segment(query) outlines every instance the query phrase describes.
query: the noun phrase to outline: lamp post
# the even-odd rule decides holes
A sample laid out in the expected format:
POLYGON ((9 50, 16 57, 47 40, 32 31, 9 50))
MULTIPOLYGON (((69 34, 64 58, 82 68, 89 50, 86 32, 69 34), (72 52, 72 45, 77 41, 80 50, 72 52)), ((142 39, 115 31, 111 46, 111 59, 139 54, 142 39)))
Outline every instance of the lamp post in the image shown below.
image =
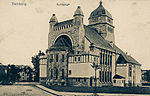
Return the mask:
POLYGON ((96 70, 98 69, 98 65, 97 64, 96 65, 94 61, 91 66, 92 66, 92 69, 93 67, 95 72, 94 81, 95 85, 94 86, 94 96, 97 96, 96 91, 97 78, 96 77, 96 70))

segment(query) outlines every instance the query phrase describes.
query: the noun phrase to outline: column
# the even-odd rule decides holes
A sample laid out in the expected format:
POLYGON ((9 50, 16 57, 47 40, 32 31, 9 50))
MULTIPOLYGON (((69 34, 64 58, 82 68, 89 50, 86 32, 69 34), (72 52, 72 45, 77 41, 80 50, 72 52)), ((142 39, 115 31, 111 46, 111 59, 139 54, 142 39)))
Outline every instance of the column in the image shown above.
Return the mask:
POLYGON ((103 61, 104 69, 104 83, 106 80, 105 81, 106 78, 106 64, 105 66, 106 58, 106 51, 104 51, 104 63, 103 61))
POLYGON ((108 52, 107 50, 106 57, 106 81, 108 84, 108 77, 109 79, 108 74, 109 70, 108 69, 109 64, 108 63, 108 52))
POLYGON ((110 53, 110 82, 112 82, 112 53, 110 53))
POLYGON ((109 52, 107 50, 107 58, 106 62, 107 60, 106 65, 106 69, 107 67, 106 71, 107 69, 106 75, 107 73, 106 77, 106 81, 108 84, 109 72, 109 68, 108 70, 109 64, 108 62, 109 58, 108 60, 109 56, 109 52))
POLYGON ((101 79, 103 83, 104 81, 104 64, 103 66, 104 58, 104 51, 102 49, 102 65, 101 63, 102 67, 102 72, 101 70, 102 74, 102 79, 101 79))
POLYGON ((108 52, 108 82, 110 82, 110 52, 108 52))
POLYGON ((102 78, 101 74, 102 75, 101 71, 102 73, 102 61, 101 63, 102 57, 102 52, 100 48, 99 52, 100 50, 99 55, 99 65, 98 66, 100 67, 99 74, 99 83, 103 82, 102 81, 101 78, 102 80, 101 76, 102 78))

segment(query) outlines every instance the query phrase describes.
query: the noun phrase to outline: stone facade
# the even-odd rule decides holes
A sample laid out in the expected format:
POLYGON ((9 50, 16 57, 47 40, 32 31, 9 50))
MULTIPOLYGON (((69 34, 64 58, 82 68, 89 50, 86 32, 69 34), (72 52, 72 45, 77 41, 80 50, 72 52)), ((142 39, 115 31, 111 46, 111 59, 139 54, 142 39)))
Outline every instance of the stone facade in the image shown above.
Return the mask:
MULTIPOLYGON (((57 18, 54 13, 50 20, 49 25, 50 27, 48 37, 48 48, 46 52, 47 54, 47 83, 51 85, 60 85, 81 86, 99 86, 112 85, 113 79, 116 73, 119 73, 125 77, 127 82, 128 80, 126 75, 120 73, 120 68, 116 65, 120 63, 117 63, 122 53, 122 49, 120 52, 120 50, 115 44, 114 31, 113 20, 111 15, 103 6, 101 1, 100 4, 97 9, 96 9, 92 12, 91 13, 89 19, 89 24, 85 26, 83 21, 84 15, 79 5, 74 13, 73 18, 74 19, 67 20, 62 22, 58 22, 57 18)), ((137 80, 135 81, 139 83, 139 78, 137 75, 132 77, 137 80)), ((139 73, 140 66, 139 69, 135 68, 135 72, 139 73)), ((132 81, 135 83, 133 79, 132 81)))
POLYGON ((50 50, 47 50, 48 58, 48 63, 49 61, 47 68, 47 72, 48 72, 47 76, 48 84, 51 85, 66 85, 67 83, 67 79, 65 78, 68 78, 67 71, 68 73, 67 69, 68 67, 67 62, 68 52, 67 48, 62 48, 58 47, 60 48, 51 47, 50 50))
POLYGON ((39 62, 40 66, 39 64, 39 81, 41 82, 45 82, 47 78, 47 56, 45 55, 40 55, 39 58, 40 59, 39 62))
POLYGON ((69 37, 71 41, 73 50, 76 52, 78 51, 82 52, 80 51, 84 51, 84 34, 83 19, 83 12, 79 13, 81 12, 78 12, 82 10, 80 8, 79 5, 73 16, 74 17, 73 19, 62 22, 59 23, 56 18, 55 14, 53 14, 53 15, 50 21, 50 28, 49 32, 50 30, 48 37, 48 48, 49 48, 56 42, 59 37, 64 35, 69 37), (52 19, 54 18, 57 20, 53 21, 52 19))

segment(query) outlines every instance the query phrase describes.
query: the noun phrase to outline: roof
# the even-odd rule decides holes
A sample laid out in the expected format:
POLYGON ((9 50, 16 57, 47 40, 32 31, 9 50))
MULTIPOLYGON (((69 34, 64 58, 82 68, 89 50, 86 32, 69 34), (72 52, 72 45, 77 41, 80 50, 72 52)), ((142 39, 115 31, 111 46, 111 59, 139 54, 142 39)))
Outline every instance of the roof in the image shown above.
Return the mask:
POLYGON ((132 56, 129 55, 127 56, 129 61, 131 61, 131 63, 137 64, 141 64, 139 62, 135 60, 132 56))
POLYGON ((78 15, 82 15, 83 17, 83 11, 82 11, 80 6, 78 6, 76 12, 75 10, 74 16, 78 15))
MULTIPOLYGON (((120 57, 119 57, 117 61, 119 60, 119 59, 124 59, 126 63, 130 63, 134 64, 141 65, 138 61, 135 60, 132 56, 128 55, 125 53, 119 48, 114 44, 113 47, 116 51, 120 53, 120 57)), ((123 60, 120 60, 121 61, 123 60)))
POLYGON ((124 79, 126 78, 117 74, 112 78, 115 79, 124 79))
POLYGON ((71 24, 73 21, 73 19, 68 19, 70 20, 66 20, 61 22, 56 23, 55 26, 60 26, 66 24, 71 24))
POLYGON ((58 22, 57 18, 56 17, 54 13, 50 19, 50 22, 58 22))
POLYGON ((98 5, 98 9, 97 7, 90 15, 89 19, 92 18, 101 16, 105 15, 111 18, 112 18, 111 14, 103 7, 102 2, 101 0, 99 7, 98 5))
POLYGON ((108 49, 113 50, 113 49, 109 43, 100 35, 99 35, 97 31, 93 29, 89 26, 84 25, 85 32, 85 36, 89 41, 90 43, 94 43, 94 44, 96 47, 108 49))

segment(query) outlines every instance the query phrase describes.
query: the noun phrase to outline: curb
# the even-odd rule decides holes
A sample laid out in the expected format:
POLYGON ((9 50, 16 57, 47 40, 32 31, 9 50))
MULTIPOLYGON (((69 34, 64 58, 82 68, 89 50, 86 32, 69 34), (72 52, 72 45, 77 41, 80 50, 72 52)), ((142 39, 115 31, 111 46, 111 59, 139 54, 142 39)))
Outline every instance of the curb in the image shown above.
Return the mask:
MULTIPOLYGON (((33 85, 36 87, 44 91, 54 95, 57 96, 62 96, 57 94, 56 94, 44 89, 36 85, 33 85)), ((44 87, 44 86, 43 85, 43 87, 44 87)))

